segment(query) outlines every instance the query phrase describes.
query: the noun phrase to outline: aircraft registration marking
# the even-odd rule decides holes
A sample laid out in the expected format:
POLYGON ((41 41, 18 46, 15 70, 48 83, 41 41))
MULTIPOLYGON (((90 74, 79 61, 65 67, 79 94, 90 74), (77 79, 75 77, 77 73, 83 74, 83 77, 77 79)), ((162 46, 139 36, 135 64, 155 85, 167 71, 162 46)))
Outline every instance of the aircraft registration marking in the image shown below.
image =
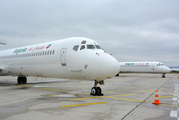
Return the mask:
POLYGON ((95 103, 89 103, 79 104, 69 105, 61 106, 59 107, 66 108, 64 107, 69 107, 82 106, 90 105, 103 104, 108 103, 109 102, 99 102, 95 103))

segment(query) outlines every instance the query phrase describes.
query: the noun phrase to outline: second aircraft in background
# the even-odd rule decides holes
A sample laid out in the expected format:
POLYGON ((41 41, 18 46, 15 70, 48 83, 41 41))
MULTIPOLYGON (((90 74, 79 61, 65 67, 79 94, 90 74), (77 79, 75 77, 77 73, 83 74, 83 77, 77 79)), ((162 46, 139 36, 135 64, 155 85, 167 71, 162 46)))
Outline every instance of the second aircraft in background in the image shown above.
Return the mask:
POLYGON ((118 73, 152 73, 163 74, 162 77, 163 78, 165 78, 165 74, 171 72, 171 69, 162 63, 157 61, 148 61, 144 62, 122 62, 118 63, 120 64, 120 72, 118 73))

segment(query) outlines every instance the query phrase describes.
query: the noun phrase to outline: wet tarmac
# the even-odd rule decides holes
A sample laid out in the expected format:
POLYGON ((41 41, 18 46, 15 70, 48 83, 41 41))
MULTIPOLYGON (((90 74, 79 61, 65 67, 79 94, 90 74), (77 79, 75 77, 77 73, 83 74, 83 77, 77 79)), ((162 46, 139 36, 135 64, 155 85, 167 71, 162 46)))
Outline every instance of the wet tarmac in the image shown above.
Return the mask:
POLYGON ((17 77, 8 77, 0 76, 0 120, 57 120, 114 120, 179 120, 179 80, 178 78, 179 74, 167 74, 165 79, 160 77, 163 75, 157 74, 120 74, 120 76, 105 80, 105 85, 99 85, 102 89, 104 96, 91 96, 90 91, 93 86, 93 81, 88 81, 51 78, 42 78, 28 77, 28 83, 18 85, 16 82, 17 77), (155 94, 157 89, 158 98, 161 104, 157 105, 151 103, 157 101, 155 94))

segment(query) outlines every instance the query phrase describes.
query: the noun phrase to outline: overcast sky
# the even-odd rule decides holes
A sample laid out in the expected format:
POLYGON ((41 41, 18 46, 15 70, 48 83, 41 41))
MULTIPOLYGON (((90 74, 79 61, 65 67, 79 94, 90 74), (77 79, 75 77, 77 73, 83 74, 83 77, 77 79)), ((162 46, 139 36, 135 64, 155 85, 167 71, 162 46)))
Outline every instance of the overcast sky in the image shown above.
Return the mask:
POLYGON ((0 44, 0 50, 39 43, 72 37, 86 37, 97 41, 108 53, 112 53, 114 57, 118 59, 119 62, 136 61, 158 61, 162 62, 168 66, 179 66, 179 0, 47 0, 0 0, 0 42, 8 44, 5 46, 0 44))

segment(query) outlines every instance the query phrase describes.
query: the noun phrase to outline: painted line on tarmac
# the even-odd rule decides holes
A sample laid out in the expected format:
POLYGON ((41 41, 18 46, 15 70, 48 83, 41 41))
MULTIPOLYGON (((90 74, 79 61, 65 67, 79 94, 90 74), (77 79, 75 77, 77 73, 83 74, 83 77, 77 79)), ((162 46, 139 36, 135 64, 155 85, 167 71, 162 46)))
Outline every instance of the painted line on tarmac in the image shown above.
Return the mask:
POLYGON ((95 97, 90 97, 80 98, 68 99, 71 100, 79 100, 90 99, 94 99, 103 97, 107 97, 105 96, 97 96, 95 97))
MULTIPOLYGON (((175 84, 175 88, 174 91, 175 95, 173 97, 172 102, 173 100, 172 105, 178 106, 179 104, 179 84, 175 84)), ((179 116, 178 111, 179 113, 179 106, 178 109, 175 110, 171 110, 170 113, 170 117, 174 117, 178 120, 179 120, 179 116)))
MULTIPOLYGON (((110 98, 123 100, 130 101, 138 102, 151 103, 152 105, 153 102, 144 101, 132 99, 121 98, 117 97, 107 96, 106 97, 110 98)), ((166 106, 170 107, 179 108, 179 106, 172 105, 162 104, 161 104, 158 106, 163 105, 161 106, 166 106)))
POLYGON ((26 87, 30 87, 32 86, 22 85, 13 85, 15 86, 26 87))
POLYGON ((128 101, 129 101, 142 102, 144 101, 139 100, 129 99, 116 97, 108 96, 105 97, 109 98, 118 99, 128 101))
MULTIPOLYGON (((104 97, 111 97, 109 96, 96 96, 94 97, 88 97, 80 98, 68 99, 71 100, 79 100, 90 99, 94 99, 104 97)), ((136 95, 134 94, 125 94, 121 95, 115 95, 118 96, 123 96, 136 95)), ((117 97, 116 96, 116 98, 117 98, 117 97)))
POLYGON ((153 91, 147 90, 149 91, 139 90, 139 92, 151 93, 153 93, 153 91))
MULTIPOLYGON (((161 97, 157 97, 160 98, 170 98, 175 96, 159 96, 161 97)), ((155 97, 151 97, 151 99, 155 99, 155 97)))
MULTIPOLYGON (((146 91, 142 90, 139 90, 139 92, 152 93, 154 93, 154 91, 149 91, 151 90, 146 91)), ((158 92, 158 94, 166 94, 164 93, 158 92)))
MULTIPOLYGON (((104 97, 115 99, 118 99, 128 101, 138 102, 142 103, 140 102, 148 103, 152 104, 153 102, 144 101, 140 100, 130 99, 122 98, 110 96, 100 96, 96 97, 92 97, 82 98, 68 99, 71 100, 78 100, 89 99, 93 99, 97 98, 104 97)), ((164 106, 176 108, 179 108, 179 106, 172 105, 164 104, 160 104, 159 107, 160 105, 164 106)))
POLYGON ((177 113, 179 112, 175 111, 172 110, 170 113, 170 117, 178 117, 177 113))
POLYGON ((126 94, 122 95, 114 95, 117 96, 126 96, 135 95, 137 94, 126 94))
POLYGON ((60 107, 64 108, 67 107, 71 107, 82 106, 91 105, 102 104, 109 103, 107 102, 99 102, 95 103, 90 103, 78 104, 70 105, 60 106, 60 107))

